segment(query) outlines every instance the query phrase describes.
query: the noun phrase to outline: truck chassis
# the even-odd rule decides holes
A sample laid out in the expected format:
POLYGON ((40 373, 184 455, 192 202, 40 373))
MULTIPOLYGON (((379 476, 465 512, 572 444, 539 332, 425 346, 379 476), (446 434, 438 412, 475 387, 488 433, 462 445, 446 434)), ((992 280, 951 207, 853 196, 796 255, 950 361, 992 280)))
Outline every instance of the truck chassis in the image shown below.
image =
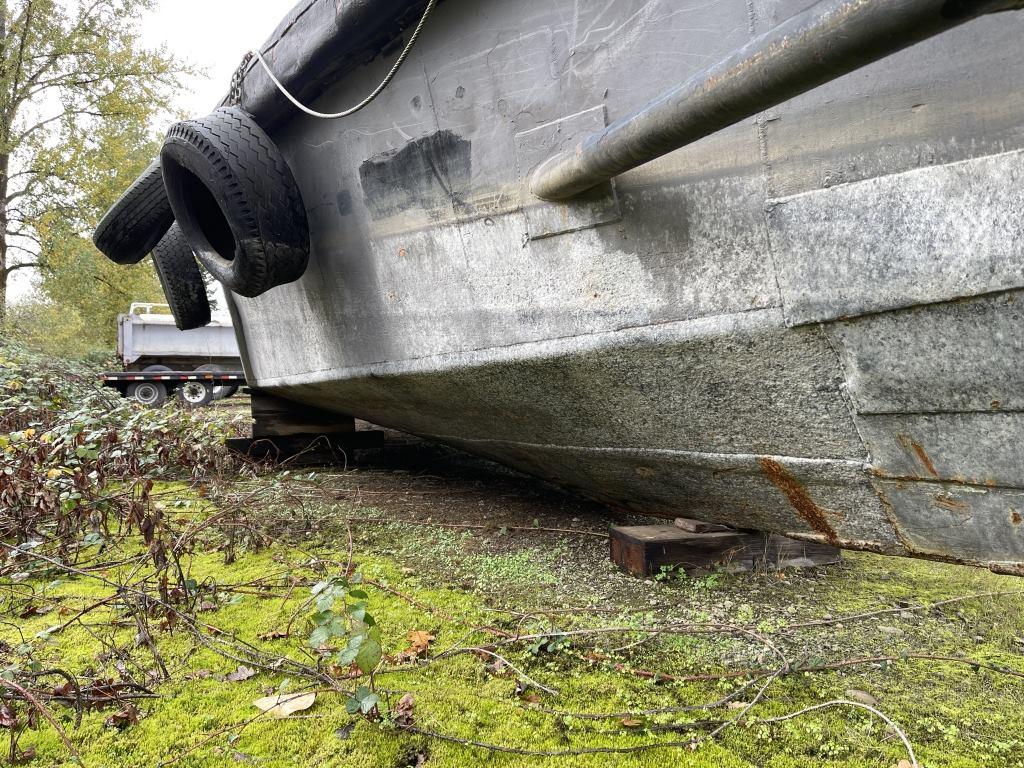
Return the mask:
POLYGON ((235 388, 245 384, 245 374, 241 371, 151 371, 103 372, 100 376, 101 385, 116 389, 125 397, 132 398, 145 405, 155 407, 162 405, 173 393, 182 405, 188 407, 202 407, 213 401, 215 386, 235 388))

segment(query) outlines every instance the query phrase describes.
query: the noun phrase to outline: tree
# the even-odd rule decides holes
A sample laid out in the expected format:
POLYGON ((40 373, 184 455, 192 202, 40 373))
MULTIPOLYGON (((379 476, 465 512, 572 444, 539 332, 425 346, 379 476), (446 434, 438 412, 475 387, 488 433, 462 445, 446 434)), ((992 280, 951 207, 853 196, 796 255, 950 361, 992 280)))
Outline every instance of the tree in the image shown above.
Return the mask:
POLYGON ((164 49, 149 50, 138 45, 138 23, 142 13, 153 5, 151 0, 0 0, 0 323, 5 315, 8 278, 19 269, 39 269, 46 281, 48 263, 85 256, 89 233, 103 211, 140 171, 145 158, 152 158, 156 148, 148 145, 154 116, 166 111, 184 68, 176 66, 164 49))
POLYGON ((131 119, 106 120, 91 137, 90 145, 80 153, 75 162, 79 181, 76 190, 76 216, 67 216, 60 206, 46 210, 36 219, 34 229, 39 251, 45 259, 45 268, 41 270, 40 288, 44 298, 63 311, 55 315, 37 315, 40 319, 81 317, 90 321, 82 328, 80 351, 85 352, 101 347, 111 348, 116 338, 116 314, 126 311, 132 301, 162 302, 163 295, 150 259, 133 266, 116 265, 96 250, 87 231, 82 233, 78 219, 93 223, 146 166, 159 149, 144 126, 131 119))

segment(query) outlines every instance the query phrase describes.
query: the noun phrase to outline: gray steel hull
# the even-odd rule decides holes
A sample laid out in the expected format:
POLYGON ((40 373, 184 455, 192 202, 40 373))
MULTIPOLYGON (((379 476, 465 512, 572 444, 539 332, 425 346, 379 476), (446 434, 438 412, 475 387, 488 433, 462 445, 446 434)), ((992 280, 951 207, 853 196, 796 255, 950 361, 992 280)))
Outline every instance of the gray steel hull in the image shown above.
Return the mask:
MULTIPOLYGON (((1024 157, 1023 14, 981 19, 861 70, 636 170, 570 204, 541 202, 524 188, 536 163, 721 58, 808 3, 738 0, 698 5, 630 0, 588 4, 559 0, 476 3, 448 0, 438 7, 408 63, 376 102, 354 117, 326 122, 298 115, 276 119, 272 134, 291 164, 309 212, 313 256, 304 278, 254 299, 232 298, 251 383, 281 396, 446 442, 635 512, 695 517, 892 554, 938 558, 1024 574, 1024 157)), ((390 68, 393 52, 338 75, 314 105, 327 112, 358 102, 390 68)), ((302 43, 302 14, 276 38, 282 51, 302 43)))

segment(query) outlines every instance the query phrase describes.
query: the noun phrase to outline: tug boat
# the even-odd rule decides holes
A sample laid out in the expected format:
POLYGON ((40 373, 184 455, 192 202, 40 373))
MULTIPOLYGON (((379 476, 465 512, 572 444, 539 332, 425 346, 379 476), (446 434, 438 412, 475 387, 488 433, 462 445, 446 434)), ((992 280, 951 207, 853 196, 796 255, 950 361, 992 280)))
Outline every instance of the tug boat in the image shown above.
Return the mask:
POLYGON ((100 223, 96 243, 116 261, 141 260, 170 230, 226 288, 249 385, 291 402, 356 417, 464 449, 638 515, 694 518, 847 548, 976 565, 1024 575, 1024 14, 1021 0, 729 0, 697 4, 668 0, 470 2, 466 0, 304 0, 239 68, 229 96, 210 116, 172 126, 160 157, 100 223))

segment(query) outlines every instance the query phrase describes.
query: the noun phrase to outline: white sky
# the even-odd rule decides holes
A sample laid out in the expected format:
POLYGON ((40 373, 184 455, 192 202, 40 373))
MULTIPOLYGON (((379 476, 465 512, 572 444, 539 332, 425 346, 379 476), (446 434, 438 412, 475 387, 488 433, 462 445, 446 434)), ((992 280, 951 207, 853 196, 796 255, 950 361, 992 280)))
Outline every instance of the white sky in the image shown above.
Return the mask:
POLYGON ((192 115, 203 115, 210 111, 227 92, 232 75, 245 53, 263 43, 297 0, 160 0, 157 8, 143 20, 143 44, 150 46, 166 43, 174 55, 206 70, 206 77, 194 78, 190 84, 192 93, 181 93, 178 103, 192 115))
MULTIPOLYGON (((203 76, 191 78, 176 100, 177 104, 191 116, 204 115, 213 109, 229 88, 231 77, 245 52, 263 43, 294 4, 296 0, 159 0, 157 7, 142 19, 142 43, 149 48, 165 43, 174 56, 204 70, 203 76)), ((9 301, 15 301, 31 290, 32 276, 20 270, 12 278, 9 288, 9 301)))

